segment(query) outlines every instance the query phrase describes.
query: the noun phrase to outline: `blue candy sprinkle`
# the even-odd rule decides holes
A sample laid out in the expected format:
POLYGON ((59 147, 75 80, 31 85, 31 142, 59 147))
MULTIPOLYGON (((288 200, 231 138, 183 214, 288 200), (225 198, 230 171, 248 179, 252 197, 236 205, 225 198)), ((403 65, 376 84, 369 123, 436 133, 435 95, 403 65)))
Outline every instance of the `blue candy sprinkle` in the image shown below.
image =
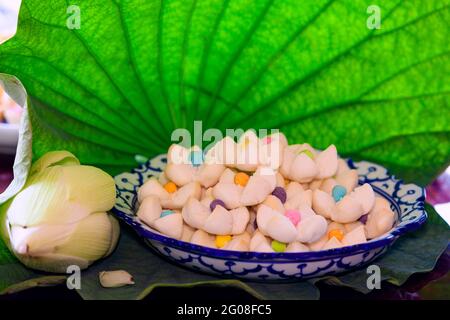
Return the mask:
POLYGON ((160 218, 162 218, 166 216, 170 215, 174 213, 172 210, 163 210, 160 216, 160 218))
POLYGON ((340 185, 337 185, 333 187, 332 191, 332 195, 335 201, 337 202, 341 200, 346 194, 347 193, 346 188, 340 185))
POLYGON ((197 150, 195 151, 191 151, 190 156, 189 154, 189 159, 192 165, 196 167, 201 165, 203 163, 204 157, 203 153, 201 150, 197 150))

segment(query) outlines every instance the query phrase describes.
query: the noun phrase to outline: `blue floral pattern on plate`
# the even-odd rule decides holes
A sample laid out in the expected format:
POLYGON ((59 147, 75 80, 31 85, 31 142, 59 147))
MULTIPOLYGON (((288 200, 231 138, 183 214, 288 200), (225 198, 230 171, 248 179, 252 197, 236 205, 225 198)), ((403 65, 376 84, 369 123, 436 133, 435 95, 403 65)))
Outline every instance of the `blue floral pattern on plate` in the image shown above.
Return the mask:
POLYGON ((292 281, 327 275, 336 274, 352 270, 368 264, 386 252, 396 239, 406 232, 415 230, 426 221, 427 215, 424 209, 424 202, 425 198, 424 189, 413 184, 405 184, 400 180, 389 174, 386 168, 376 164, 364 161, 358 162, 347 160, 349 166, 357 170, 360 184, 367 183, 371 184, 376 193, 390 202, 392 210, 397 214, 397 221, 395 226, 389 233, 365 243, 341 248, 313 252, 293 253, 276 253, 244 252, 215 249, 192 244, 167 237, 147 226, 136 217, 137 201, 137 193, 141 185, 151 177, 157 177, 164 169, 167 162, 166 155, 160 155, 130 172, 123 173, 115 177, 117 192, 117 200, 112 212, 137 232, 151 248, 161 255, 178 264, 199 272, 204 272, 223 277, 239 278, 260 281, 292 281))

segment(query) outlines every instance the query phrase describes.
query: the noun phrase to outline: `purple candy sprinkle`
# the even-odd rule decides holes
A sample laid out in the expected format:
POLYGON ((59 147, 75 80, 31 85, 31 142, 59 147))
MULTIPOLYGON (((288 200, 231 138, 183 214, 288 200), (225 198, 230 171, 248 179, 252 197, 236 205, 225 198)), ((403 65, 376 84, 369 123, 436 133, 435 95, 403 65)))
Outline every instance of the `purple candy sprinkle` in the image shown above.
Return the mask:
POLYGON ((216 199, 214 200, 210 203, 210 207, 211 211, 215 211, 214 210, 217 205, 219 205, 225 208, 226 209, 225 203, 221 200, 220 199, 216 199))
POLYGON ((285 203, 287 198, 286 191, 281 187, 277 187, 273 190, 272 195, 278 198, 283 204, 285 203))
POLYGON ((366 215, 363 215, 357 220, 364 224, 366 224, 368 216, 368 214, 364 214, 366 215))

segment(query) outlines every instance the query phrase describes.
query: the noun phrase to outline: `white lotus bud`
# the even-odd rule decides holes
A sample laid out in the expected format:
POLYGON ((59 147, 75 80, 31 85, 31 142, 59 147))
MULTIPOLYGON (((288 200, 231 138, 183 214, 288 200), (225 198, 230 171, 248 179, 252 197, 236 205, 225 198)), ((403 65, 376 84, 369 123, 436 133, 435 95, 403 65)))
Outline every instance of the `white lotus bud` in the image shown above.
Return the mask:
POLYGON ((80 165, 78 159, 67 151, 49 152, 41 158, 31 167, 29 176, 23 189, 4 207, 6 213, 1 217, 3 226, 0 231, 2 237, 16 257, 28 267, 43 271, 65 273, 68 266, 74 264, 83 269, 95 261, 108 255, 115 248, 120 230, 117 221, 106 212, 113 207, 115 200, 115 184, 113 178, 99 169, 93 167, 80 165))

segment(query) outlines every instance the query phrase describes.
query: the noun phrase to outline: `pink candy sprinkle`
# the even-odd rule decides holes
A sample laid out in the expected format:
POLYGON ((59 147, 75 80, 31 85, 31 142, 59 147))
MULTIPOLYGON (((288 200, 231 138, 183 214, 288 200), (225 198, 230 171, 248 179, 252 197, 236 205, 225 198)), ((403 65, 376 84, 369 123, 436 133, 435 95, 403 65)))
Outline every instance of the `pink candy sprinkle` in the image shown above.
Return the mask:
POLYGON ((266 137, 264 141, 265 144, 270 144, 272 142, 272 138, 270 137, 266 137))
POLYGON ((289 218, 292 223, 296 226, 300 221, 301 217, 300 218, 300 213, 296 210, 286 210, 285 215, 288 219, 289 218))

